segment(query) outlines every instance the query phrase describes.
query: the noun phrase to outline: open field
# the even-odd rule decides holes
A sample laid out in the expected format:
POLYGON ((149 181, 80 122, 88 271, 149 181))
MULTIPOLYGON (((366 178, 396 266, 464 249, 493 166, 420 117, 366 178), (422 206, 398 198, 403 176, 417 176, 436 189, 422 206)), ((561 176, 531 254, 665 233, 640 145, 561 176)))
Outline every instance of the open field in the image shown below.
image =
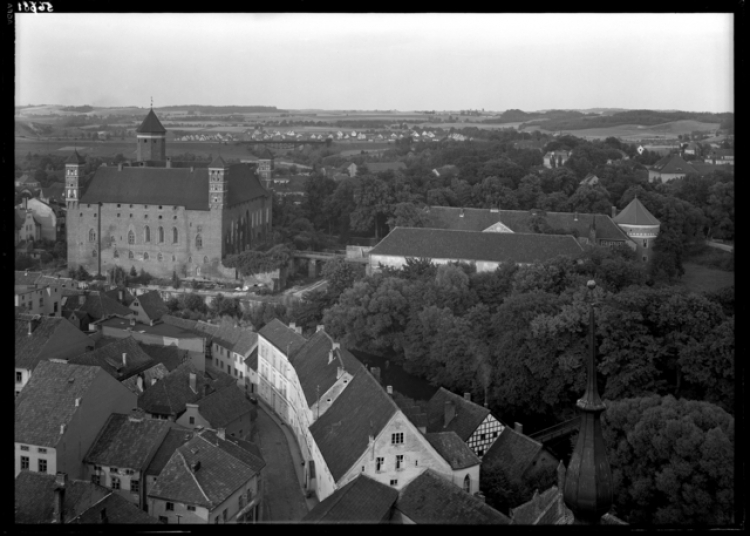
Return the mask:
POLYGON ((685 273, 681 280, 681 284, 693 291, 698 292, 713 291, 735 284, 735 273, 731 272, 710 268, 696 264, 685 262, 684 267, 685 273))
MULTIPOLYGON (((653 138, 676 139, 678 135, 689 133, 693 131, 715 131, 719 128, 719 123, 704 123, 691 120, 684 120, 665 123, 651 126, 635 125, 624 125, 576 130, 563 130, 563 134, 570 134, 580 138, 594 139, 612 137, 635 140, 643 138, 653 138)), ((530 131, 535 130, 532 126, 523 130, 530 131)), ((550 133, 550 131, 539 129, 543 133, 550 133)))

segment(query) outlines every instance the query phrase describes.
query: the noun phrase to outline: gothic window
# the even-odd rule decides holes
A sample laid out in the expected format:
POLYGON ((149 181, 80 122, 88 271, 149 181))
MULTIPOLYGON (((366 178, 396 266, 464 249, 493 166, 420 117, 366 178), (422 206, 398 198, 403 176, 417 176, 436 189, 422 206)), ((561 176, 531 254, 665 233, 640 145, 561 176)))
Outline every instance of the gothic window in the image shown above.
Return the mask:
POLYGON ((173 244, 177 244, 178 242, 178 231, 176 227, 173 227, 173 244))
POLYGON ((135 235, 132 229, 128 231, 128 244, 134 244, 135 242, 135 235))
POLYGON ((132 251, 129 251, 128 253, 128 257, 129 259, 133 259, 134 257, 134 255, 132 251))
POLYGON ((196 247, 197 249, 201 249, 202 247, 202 238, 200 234, 196 235, 196 247))
POLYGON ((467 474, 464 479, 463 488, 465 492, 470 493, 471 484, 471 480, 469 475, 467 474))
POLYGON ((164 243, 164 231, 163 227, 159 227, 158 230, 158 242, 161 243, 159 244, 164 243))
POLYGON ((89 242, 95 242, 96 240, 96 233, 94 229, 90 229, 89 234, 89 242))
POLYGON ((144 241, 147 243, 151 242, 150 241, 150 230, 149 226, 145 226, 144 231, 144 241))

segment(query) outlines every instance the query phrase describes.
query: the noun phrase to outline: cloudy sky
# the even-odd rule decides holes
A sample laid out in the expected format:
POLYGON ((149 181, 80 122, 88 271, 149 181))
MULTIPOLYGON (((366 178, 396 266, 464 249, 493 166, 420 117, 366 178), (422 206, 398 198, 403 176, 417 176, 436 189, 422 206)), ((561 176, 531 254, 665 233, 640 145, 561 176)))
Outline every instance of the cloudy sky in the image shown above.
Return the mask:
POLYGON ((267 105, 293 109, 421 110, 590 108, 601 107, 667 109, 720 112, 733 110, 733 15, 729 14, 259 14, 19 14, 16 20, 16 104, 47 104, 117 106, 147 106, 152 95, 155 107, 182 104, 227 105, 267 105))

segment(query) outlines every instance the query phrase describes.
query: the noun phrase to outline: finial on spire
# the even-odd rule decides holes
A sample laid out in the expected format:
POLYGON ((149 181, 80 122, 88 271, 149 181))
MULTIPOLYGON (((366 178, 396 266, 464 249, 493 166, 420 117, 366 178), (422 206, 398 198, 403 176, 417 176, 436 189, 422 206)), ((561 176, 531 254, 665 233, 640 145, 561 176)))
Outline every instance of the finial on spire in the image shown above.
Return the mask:
POLYGON ((152 110, 153 108, 153 97, 151 96, 150 98, 151 102, 150 106, 152 110))

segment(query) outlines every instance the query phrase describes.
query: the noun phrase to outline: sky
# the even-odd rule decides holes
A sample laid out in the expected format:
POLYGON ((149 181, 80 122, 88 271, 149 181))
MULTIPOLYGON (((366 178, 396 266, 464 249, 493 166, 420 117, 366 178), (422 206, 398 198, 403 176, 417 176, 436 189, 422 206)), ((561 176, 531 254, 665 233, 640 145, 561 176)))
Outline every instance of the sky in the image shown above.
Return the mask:
POLYGON ((650 109, 722 112, 734 110, 733 14, 155 14, 52 14, 16 14, 16 105, 45 104, 148 107, 153 96, 154 107, 183 104, 276 106, 283 109, 370 110, 446 110, 479 109, 498 111, 514 108, 523 110, 609 108, 650 109))

